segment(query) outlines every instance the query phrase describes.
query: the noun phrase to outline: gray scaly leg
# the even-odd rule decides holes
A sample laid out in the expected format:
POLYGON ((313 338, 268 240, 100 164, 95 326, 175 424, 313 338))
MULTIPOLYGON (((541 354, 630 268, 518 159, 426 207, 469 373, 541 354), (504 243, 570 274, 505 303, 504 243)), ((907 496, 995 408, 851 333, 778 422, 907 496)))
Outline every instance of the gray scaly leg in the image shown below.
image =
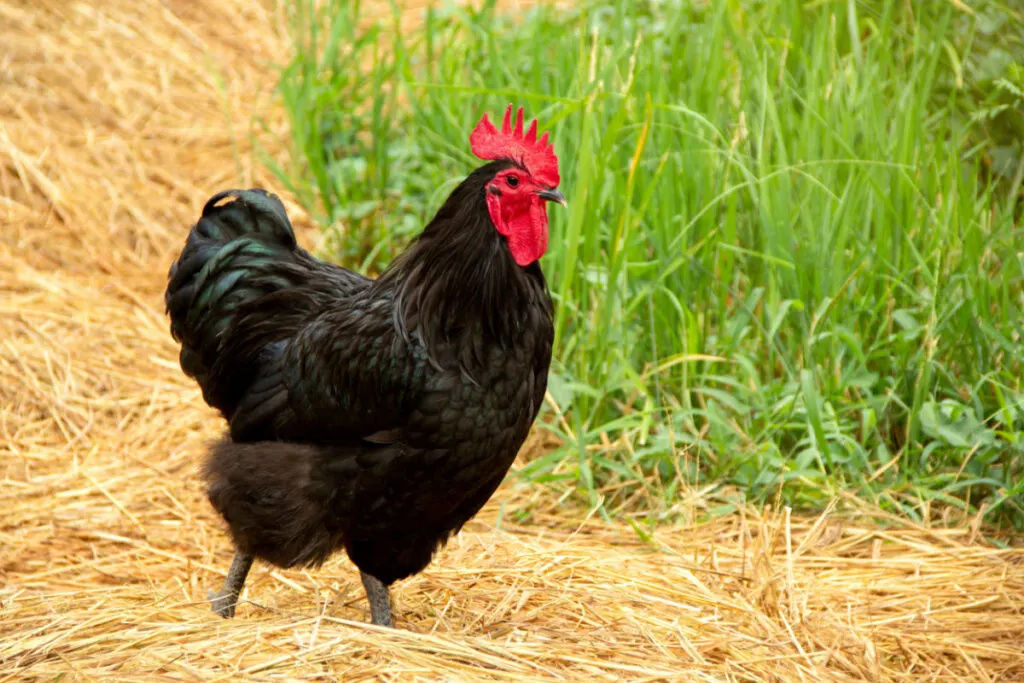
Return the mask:
POLYGON ((211 603, 211 608, 213 612, 225 618, 233 618, 239 596, 253 562, 253 557, 236 552, 220 592, 209 591, 208 598, 211 603))
POLYGON ((381 581, 365 572, 361 572, 361 577, 371 609, 372 621, 374 625, 389 627, 393 626, 388 588, 381 581))

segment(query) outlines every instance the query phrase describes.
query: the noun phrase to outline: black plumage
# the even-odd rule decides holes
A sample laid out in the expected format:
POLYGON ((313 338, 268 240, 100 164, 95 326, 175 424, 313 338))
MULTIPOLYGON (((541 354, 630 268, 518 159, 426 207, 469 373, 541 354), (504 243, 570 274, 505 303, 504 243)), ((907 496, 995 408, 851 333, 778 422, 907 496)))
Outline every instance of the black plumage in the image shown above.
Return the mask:
POLYGON ((518 165, 504 158, 479 168, 457 187, 415 242, 376 281, 321 261, 298 247, 286 211, 277 197, 262 190, 225 191, 210 199, 170 272, 166 303, 183 370, 200 384, 205 400, 227 418, 230 434, 212 449, 204 470, 210 501, 227 523, 239 554, 214 609, 229 617, 253 556, 282 567, 317 566, 342 547, 364 575, 376 623, 388 623, 386 585, 423 570, 437 549, 481 508, 502 480, 527 435, 545 394, 553 337, 550 296, 539 264, 517 265, 489 215, 484 195, 495 174, 518 165), (375 595, 374 578, 386 588, 375 595))

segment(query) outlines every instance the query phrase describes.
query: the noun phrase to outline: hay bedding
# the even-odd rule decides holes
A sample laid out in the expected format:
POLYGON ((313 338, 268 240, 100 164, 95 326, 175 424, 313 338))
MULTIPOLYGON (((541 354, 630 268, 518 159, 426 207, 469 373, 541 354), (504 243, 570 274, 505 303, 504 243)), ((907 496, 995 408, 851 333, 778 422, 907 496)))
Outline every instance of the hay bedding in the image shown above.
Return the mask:
POLYGON ((282 571, 258 564, 233 622, 210 614, 202 596, 222 578, 231 556, 227 538, 202 495, 196 472, 204 446, 220 426, 178 369, 159 300, 168 261, 206 196, 221 187, 271 182, 251 160, 247 122, 254 112, 280 122, 272 108, 268 62, 284 54, 273 10, 253 2, 0 0, 0 400, 0 680, 320 680, 324 679, 473 680, 1024 680, 1024 549, 994 549, 972 528, 923 528, 895 521, 875 528, 851 515, 793 519, 785 511, 738 514, 708 524, 659 527, 647 544, 630 531, 560 507, 549 494, 509 484, 428 570, 395 590, 399 632, 371 628, 356 572, 340 557, 318 572, 282 571), (501 510, 530 510, 529 522, 511 524, 501 510))

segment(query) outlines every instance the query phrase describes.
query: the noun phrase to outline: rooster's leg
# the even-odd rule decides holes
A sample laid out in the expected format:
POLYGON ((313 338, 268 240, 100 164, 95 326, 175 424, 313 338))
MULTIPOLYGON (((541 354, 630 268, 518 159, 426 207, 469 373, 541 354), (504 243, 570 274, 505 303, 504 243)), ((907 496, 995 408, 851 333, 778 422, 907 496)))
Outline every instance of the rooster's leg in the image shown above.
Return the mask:
POLYGON ((234 616, 236 605, 241 591, 253 562, 253 557, 240 552, 236 552, 222 587, 220 591, 215 593, 211 591, 208 596, 213 612, 225 618, 230 618, 234 616))
POLYGON ((371 575, 361 571, 361 578, 371 609, 372 623, 379 626, 392 627, 392 617, 388 587, 379 580, 371 575))

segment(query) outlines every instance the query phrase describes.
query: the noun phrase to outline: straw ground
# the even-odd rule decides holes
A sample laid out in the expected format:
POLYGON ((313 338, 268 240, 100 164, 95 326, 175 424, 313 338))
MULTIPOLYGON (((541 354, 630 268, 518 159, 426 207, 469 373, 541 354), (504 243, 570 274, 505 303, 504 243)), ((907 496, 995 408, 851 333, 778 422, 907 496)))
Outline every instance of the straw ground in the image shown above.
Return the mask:
MULTIPOLYGON (((207 195, 227 186, 270 184, 252 155, 248 122, 256 114, 271 122, 266 147, 274 155, 281 119, 273 105, 273 65, 285 49, 276 12, 252 1, 117 0, 90 3, 59 0, 1 1, 0 15, 0 431, 0 680, 497 680, 1024 680, 1024 550, 1017 538, 1000 550, 976 526, 924 528, 843 505, 843 512, 802 519, 783 511, 737 513, 708 523, 661 526, 644 541, 629 527, 604 523, 544 492, 509 483, 427 571, 396 589, 397 632, 366 626, 367 613, 356 571, 341 557, 310 573, 257 566, 233 622, 212 616, 203 597, 223 576, 232 552, 221 525, 203 498, 197 471, 206 444, 222 426, 178 368, 159 300, 168 263, 207 195)), ((297 206, 288 204, 308 246, 317 238, 297 206)))

